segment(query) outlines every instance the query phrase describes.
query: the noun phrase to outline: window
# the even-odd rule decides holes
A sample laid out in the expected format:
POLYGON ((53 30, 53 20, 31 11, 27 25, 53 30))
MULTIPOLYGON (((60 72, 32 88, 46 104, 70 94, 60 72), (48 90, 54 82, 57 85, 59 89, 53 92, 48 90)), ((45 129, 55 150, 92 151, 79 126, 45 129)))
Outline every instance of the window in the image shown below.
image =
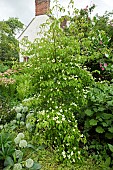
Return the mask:
POLYGON ((24 57, 24 62, 28 62, 29 58, 28 56, 24 56, 23 59, 24 57))

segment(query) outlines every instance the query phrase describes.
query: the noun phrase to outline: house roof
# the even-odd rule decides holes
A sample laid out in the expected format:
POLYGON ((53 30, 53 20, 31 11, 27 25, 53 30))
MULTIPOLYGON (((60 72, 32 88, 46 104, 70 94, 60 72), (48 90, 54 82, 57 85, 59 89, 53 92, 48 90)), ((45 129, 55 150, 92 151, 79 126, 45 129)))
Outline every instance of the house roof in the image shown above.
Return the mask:
POLYGON ((45 23, 46 23, 47 19, 51 16, 49 16, 45 14, 43 15, 35 16, 24 30, 24 31, 19 35, 18 40, 22 40, 26 35, 28 37, 29 41, 33 42, 36 38, 40 38, 42 36, 38 34, 41 30, 41 27, 40 26, 45 23))
POLYGON ((31 26, 31 24, 35 18, 35 16, 31 21, 22 32, 19 36, 18 39, 22 36, 22 34, 26 31, 29 26, 30 24, 31 26))

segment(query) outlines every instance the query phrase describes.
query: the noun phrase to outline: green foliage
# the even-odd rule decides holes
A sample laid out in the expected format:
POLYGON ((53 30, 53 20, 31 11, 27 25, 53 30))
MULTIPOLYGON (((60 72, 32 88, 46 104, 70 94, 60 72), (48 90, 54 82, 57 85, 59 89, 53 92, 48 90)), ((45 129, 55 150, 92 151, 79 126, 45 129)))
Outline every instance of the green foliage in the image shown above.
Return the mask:
POLYGON ((7 100, 2 98, 2 96, 0 96, 0 123, 1 125, 9 122, 14 119, 15 115, 15 114, 12 110, 11 112, 11 107, 9 103, 11 103, 7 100))
POLYGON ((2 161, 4 162, 4 166, 1 168, 8 169, 16 169, 20 170, 24 168, 24 169, 35 170, 39 170, 41 167, 41 165, 32 159, 24 156, 27 151, 27 149, 31 149, 34 150, 35 148, 34 146, 30 144, 24 139, 25 135, 22 133, 18 133, 16 137, 15 138, 15 133, 12 132, 10 126, 12 126, 9 122, 9 127, 4 126, 4 129, 1 130, 0 135, 0 162, 2 161), (7 131, 10 130, 10 133, 7 131))
MULTIPOLYGON (((82 154, 85 153, 85 149, 83 152, 80 148, 79 145, 83 143, 84 145, 86 142, 86 140, 84 136, 80 132, 78 129, 77 121, 75 119, 74 115, 70 112, 63 112, 63 110, 61 109, 62 110, 49 112, 41 111, 37 113, 37 120, 35 133, 36 137, 35 136, 33 137, 35 141, 35 142, 40 141, 41 137, 42 138, 45 145, 51 147, 53 147, 58 155, 60 155, 58 159, 59 161, 70 162, 79 162, 83 160, 82 154)), ((30 123, 29 118, 28 116, 28 121, 32 127, 31 121, 30 123)), ((32 119, 30 118, 32 121, 33 124, 33 116, 32 114, 32 119)))
POLYGON ((0 64, 0 73, 4 72, 8 69, 10 68, 6 65, 4 65, 1 61, 0 64))
POLYGON ((25 74, 20 74, 20 76, 17 75, 17 77, 15 74, 14 78, 16 82, 16 86, 15 89, 16 87, 17 96, 16 97, 20 100, 22 100, 26 98, 30 97, 30 95, 32 95, 34 91, 33 84, 31 80, 31 75, 29 74, 23 73, 25 74))
POLYGON ((15 149, 14 143, 12 139, 12 134, 7 133, 3 131, 3 132, 0 133, 0 160, 5 160, 7 157, 12 155, 15 149))
POLYGON ((6 21, 0 21, 0 47, 1 45, 0 52, 0 60, 5 61, 14 61, 18 59, 19 55, 19 46, 18 41, 15 37, 15 33, 16 35, 17 31, 22 29, 23 28, 23 24, 16 18, 10 18, 6 21))
POLYGON ((113 103, 112 105, 113 98, 113 94, 112 92, 113 88, 113 84, 109 84, 104 82, 102 83, 96 83, 94 87, 92 88, 91 89, 88 95, 88 103, 87 107, 88 107, 85 111, 84 117, 85 121, 84 132, 89 136, 90 142, 89 142, 93 149, 97 149, 95 150, 97 151, 105 157, 108 155, 112 158, 112 153, 109 152, 113 149, 112 148, 113 130, 113 103), (94 146, 96 145, 91 144, 91 143, 96 140, 99 143, 100 147, 94 146), (106 152, 104 155, 103 147, 101 146, 105 145, 106 146, 105 151, 106 152), (109 145, 109 149, 108 147, 109 145), (109 144, 110 143, 112 144, 109 144), (110 151, 109 150, 110 148, 110 151))
MULTIPOLYGON (((86 104, 87 104, 86 96, 88 88, 88 86, 92 85, 93 81, 93 79, 89 72, 87 70, 83 69, 81 64, 77 62, 78 58, 80 55, 80 49, 79 38, 72 34, 72 29, 70 24, 71 37, 67 35, 69 34, 67 33, 59 27, 59 25, 61 21, 60 19, 54 19, 50 25, 50 29, 45 36, 45 38, 43 38, 39 41, 40 40, 36 40, 33 45, 32 43, 28 50, 29 55, 35 55, 33 59, 29 62, 30 66, 30 69, 32 77, 31 78, 35 88, 35 92, 37 93, 39 104, 38 102, 38 106, 39 110, 52 108, 53 110, 57 105, 58 107, 64 105, 64 107, 68 109, 70 108, 72 112, 80 110, 78 109, 86 104)), ((84 42, 88 42, 85 39, 84 42)))
MULTIPOLYGON (((2 124, 0 128, 7 128, 12 133, 13 130, 18 131, 24 131, 27 139, 31 142, 27 146, 27 142, 23 139, 18 138, 18 134, 15 139, 16 150, 21 148, 23 150, 25 146, 33 148, 32 143, 36 146, 40 144, 48 147, 48 149, 53 148, 57 161, 64 163, 67 169, 82 169, 103 169, 107 170, 112 163, 113 151, 113 145, 112 141, 113 137, 113 91, 113 86, 112 82, 113 76, 113 69, 112 64, 113 60, 111 44, 110 45, 111 34, 106 33, 108 25, 103 29, 101 29, 103 20, 107 23, 108 19, 97 17, 90 19, 89 15, 96 5, 93 5, 92 7, 79 10, 73 9, 73 15, 68 11, 69 15, 57 19, 54 17, 50 17, 47 23, 43 24, 42 28, 49 28, 48 32, 43 32, 41 39, 37 39, 32 43, 25 39, 21 42, 26 50, 21 51, 23 55, 28 55, 32 57, 28 63, 22 64, 15 66, 17 73, 12 74, 8 71, 4 73, 4 67, 0 75, 1 77, 0 88, 2 93, 1 97, 7 97, 8 100, 19 100, 26 106, 20 105, 13 108, 14 115, 11 114, 13 118, 7 117, 5 112, 9 114, 2 104, 2 124), (88 154, 98 162, 99 166, 94 165, 88 166, 70 166, 70 164, 79 163, 83 161, 86 155, 86 150, 88 150, 88 154), (62 22, 67 20, 68 24, 61 28, 62 22), (14 81, 11 83, 12 77, 14 81), (9 118, 12 121, 9 123, 9 118), (108 80, 108 82, 102 80, 108 80), (96 83, 95 81, 101 81, 96 83), (6 124, 4 125, 6 119, 6 124)), ((7 33, 11 39, 10 43, 14 42, 14 35, 17 28, 22 26, 17 20, 10 19, 6 22, 1 22, 2 30, 1 35, 3 40, 8 40, 7 33)), ((25 170, 25 166, 29 161, 34 162, 30 159, 27 159, 21 155, 20 157, 16 158, 14 152, 13 156, 8 156, 5 161, 5 166, 17 169, 22 169, 23 164, 25 170)), ((40 169, 40 164, 34 163, 31 169, 40 169)), ((2 40, 1 44, 5 50, 6 45, 2 40)), ((6 55, 9 57, 14 52, 8 51, 12 53, 6 55)), ((1 50, 2 58, 3 56, 3 50, 1 50)), ((58 10, 62 11, 61 6, 58 10)))
MULTIPOLYGON (((89 143, 91 151, 98 153, 102 153, 104 158, 107 156, 109 159, 109 149, 107 144, 109 139, 112 135, 112 95, 108 93, 112 91, 112 85, 107 85, 107 83, 97 83, 95 86, 94 80, 92 77, 96 78, 96 81, 107 80, 112 81, 112 50, 109 46, 109 42, 110 38, 104 30, 98 29, 96 23, 98 19, 95 17, 91 20, 89 17, 89 13, 94 8, 86 10, 80 10, 74 9, 73 14, 73 18, 71 15, 63 17, 58 19, 54 18, 50 21, 43 25, 43 28, 48 26, 50 30, 45 33, 43 38, 37 39, 32 43, 24 41, 22 42, 24 46, 29 48, 25 51, 21 51, 23 55, 28 55, 33 56, 29 63, 30 66, 29 69, 32 76, 32 82, 34 86, 36 94, 34 101, 35 101, 37 112, 45 110, 45 114, 40 116, 42 116, 41 122, 36 126, 36 119, 29 118, 26 123, 29 123, 29 130, 31 131, 36 128, 38 129, 37 131, 48 143, 56 148, 54 141, 57 143, 62 142, 62 139, 57 137, 60 140, 54 139, 53 141, 53 136, 56 135, 55 128, 58 132, 60 126, 63 133, 62 136, 65 136, 65 134, 62 127, 62 123, 58 126, 58 130, 52 116, 57 117, 57 112, 62 109, 64 114, 69 113, 68 118, 72 117, 71 114, 75 115, 75 120, 78 119, 78 126, 87 136, 89 143), (63 29, 59 27, 64 18, 69 22, 69 25, 63 27, 63 29), (105 144, 104 151, 102 146, 105 144), (96 138, 97 142, 95 142, 94 138, 96 138), (32 119, 33 123, 30 123, 32 119), (51 127, 49 130, 49 126, 51 127)), ((33 102, 29 99, 29 104, 33 106, 33 102)), ((60 144, 58 147, 59 151, 64 153, 62 149, 60 150, 60 144)), ((68 135, 69 130, 66 125, 68 135)), ((75 125, 73 123, 72 127, 75 125)))

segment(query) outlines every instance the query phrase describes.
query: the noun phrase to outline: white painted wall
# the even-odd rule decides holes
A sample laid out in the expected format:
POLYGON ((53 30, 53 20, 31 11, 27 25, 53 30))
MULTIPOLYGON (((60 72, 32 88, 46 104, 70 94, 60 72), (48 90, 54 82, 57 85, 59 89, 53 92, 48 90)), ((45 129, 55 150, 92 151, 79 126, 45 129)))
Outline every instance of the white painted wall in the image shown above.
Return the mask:
MULTIPOLYGON (((20 41, 21 43, 21 41, 24 37, 28 36, 28 40, 32 42, 37 38, 41 38, 42 35, 40 35, 37 33, 41 31, 40 28, 41 24, 45 23, 49 17, 46 15, 38 15, 40 16, 36 16, 30 23, 26 28, 21 34, 18 39, 20 41)), ((20 60, 19 58, 20 62, 23 62, 23 57, 20 53, 20 60)), ((24 48, 21 46, 20 44, 20 48, 24 48)))

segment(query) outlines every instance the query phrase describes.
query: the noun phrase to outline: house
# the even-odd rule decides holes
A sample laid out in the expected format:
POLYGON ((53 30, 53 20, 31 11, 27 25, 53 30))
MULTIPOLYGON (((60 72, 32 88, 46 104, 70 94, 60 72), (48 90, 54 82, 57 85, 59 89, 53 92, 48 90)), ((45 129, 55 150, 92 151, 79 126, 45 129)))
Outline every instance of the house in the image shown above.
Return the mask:
MULTIPOLYGON (((35 16, 29 24, 21 34, 18 39, 20 43, 24 37, 24 39, 28 39, 31 43, 32 41, 33 43, 36 38, 40 38, 44 35, 41 34, 38 34, 41 30, 40 26, 45 23, 46 23, 47 19, 48 19, 51 17, 48 15, 47 14, 50 9, 50 0, 35 0, 35 16)), ((29 58, 29 56, 23 56, 20 51, 19 60, 21 62, 27 62, 29 58)), ((66 16, 62 16, 62 20, 63 19, 60 26, 63 30, 65 28, 67 24, 67 21, 65 17, 66 16)), ((19 45, 20 46, 20 50, 23 49, 21 50, 26 50, 26 48, 25 47, 21 45, 21 42, 19 45)), ((47 27, 45 31, 47 31, 48 28, 47 27)))
MULTIPOLYGON (((32 42, 37 38, 39 38, 42 36, 38 34, 37 33, 39 32, 40 32, 41 27, 40 29, 41 24, 44 24, 46 22, 49 17, 47 14, 48 10, 49 12, 50 6, 50 0, 35 0, 35 16, 29 24, 21 34, 18 39, 19 41, 20 42, 21 42, 22 39, 25 38, 32 42)), ((26 56, 22 56, 20 53, 19 60, 20 62, 27 61, 28 61, 28 58, 30 57, 26 56)), ((20 45, 20 49, 25 48, 20 44, 20 45)))

